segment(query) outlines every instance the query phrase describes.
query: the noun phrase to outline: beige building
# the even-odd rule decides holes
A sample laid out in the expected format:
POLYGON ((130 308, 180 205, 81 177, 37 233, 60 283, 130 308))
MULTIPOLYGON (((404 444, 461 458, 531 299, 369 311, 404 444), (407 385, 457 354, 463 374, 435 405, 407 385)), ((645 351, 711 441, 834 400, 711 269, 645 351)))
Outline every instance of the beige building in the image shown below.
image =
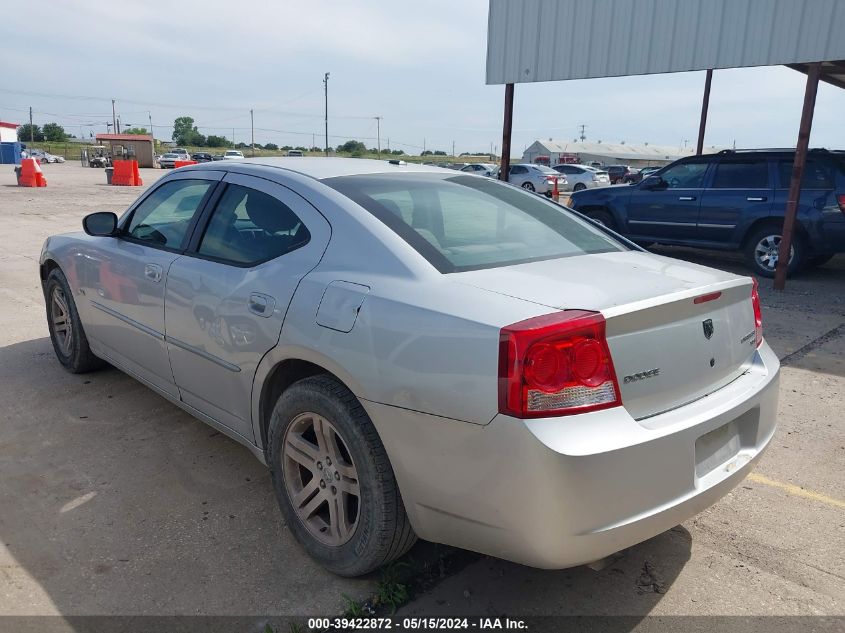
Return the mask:
POLYGON ((154 141, 152 135, 116 134, 96 134, 97 143, 109 147, 112 160, 118 160, 122 159, 137 160, 139 167, 155 167, 154 153, 154 141))

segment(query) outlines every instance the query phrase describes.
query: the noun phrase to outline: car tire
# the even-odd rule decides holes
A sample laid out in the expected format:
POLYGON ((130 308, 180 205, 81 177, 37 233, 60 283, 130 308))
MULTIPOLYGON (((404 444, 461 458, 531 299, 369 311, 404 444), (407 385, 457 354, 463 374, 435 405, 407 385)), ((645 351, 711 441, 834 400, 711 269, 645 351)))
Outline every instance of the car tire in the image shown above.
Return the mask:
MULTIPOLYGON (((765 225, 753 231, 748 237, 745 243, 744 252, 746 264, 754 273, 767 278, 773 278, 775 274, 777 261, 777 251, 781 238, 781 227, 776 225, 765 225)), ((807 248, 800 234, 795 233, 793 236, 791 257, 787 269, 787 276, 794 274, 803 268, 807 260, 807 248)))
POLYGON ((535 191, 535 188, 531 182, 525 182, 520 186, 524 189, 530 191, 535 191))
POLYGON ((391 464, 374 426, 355 395, 335 378, 327 375, 317 375, 300 380, 283 392, 273 410, 270 423, 267 456, 276 497, 288 527, 310 556, 331 572, 342 576, 353 577, 368 573, 404 554, 417 539, 407 516, 391 464))
POLYGON ((597 223, 602 225, 609 229, 614 230, 616 229, 616 223, 611 213, 605 210, 598 209, 594 210, 589 210, 584 212, 585 215, 597 223))
POLYGON ((576 191, 581 191, 585 189, 586 189, 586 185, 582 183, 578 182, 580 183, 576 183, 573 190, 576 191))
POLYGON ((63 367, 71 373, 86 373, 103 367, 107 364, 91 352, 68 282, 60 269, 56 268, 49 273, 45 286, 46 309, 49 333, 56 356, 63 367))

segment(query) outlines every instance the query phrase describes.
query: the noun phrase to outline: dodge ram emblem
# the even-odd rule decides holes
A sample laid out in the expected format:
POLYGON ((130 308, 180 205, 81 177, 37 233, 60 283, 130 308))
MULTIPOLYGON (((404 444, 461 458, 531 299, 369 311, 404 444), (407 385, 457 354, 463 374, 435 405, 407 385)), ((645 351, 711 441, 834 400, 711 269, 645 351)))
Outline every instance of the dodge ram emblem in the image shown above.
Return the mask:
POLYGON ((709 340, 712 336, 714 332, 714 327, 712 319, 707 319, 702 322, 703 327, 703 331, 705 338, 709 340))

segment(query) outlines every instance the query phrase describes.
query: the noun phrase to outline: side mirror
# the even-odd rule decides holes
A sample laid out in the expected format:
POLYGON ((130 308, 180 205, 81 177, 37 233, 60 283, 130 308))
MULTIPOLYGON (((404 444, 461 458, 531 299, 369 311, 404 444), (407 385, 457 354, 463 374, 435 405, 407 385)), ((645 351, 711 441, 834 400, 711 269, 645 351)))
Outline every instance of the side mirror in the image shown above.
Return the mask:
POLYGON ((647 190, 655 190, 665 188, 667 184, 662 177, 658 176, 649 176, 642 180, 641 188, 647 190))
POLYGON ((95 212, 84 217, 82 223, 85 233, 92 236, 112 236, 116 234, 118 217, 113 212, 95 212))

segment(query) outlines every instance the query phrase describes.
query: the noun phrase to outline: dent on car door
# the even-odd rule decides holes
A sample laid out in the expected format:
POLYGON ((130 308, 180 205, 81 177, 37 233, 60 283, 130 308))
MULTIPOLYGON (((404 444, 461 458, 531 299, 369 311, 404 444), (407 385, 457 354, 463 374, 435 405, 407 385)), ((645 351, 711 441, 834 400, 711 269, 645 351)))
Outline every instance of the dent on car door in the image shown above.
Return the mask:
POLYGON ((687 160, 669 167, 661 175, 663 182, 662 186, 652 189, 645 189, 642 183, 630 186, 631 193, 627 208, 628 235, 680 241, 695 239, 700 204, 705 178, 709 164, 709 160, 687 160))
POLYGON ((186 244, 188 236, 202 206, 216 182, 213 176, 173 178, 153 189, 136 204, 122 220, 119 236, 94 238, 86 255, 83 293, 89 304, 86 331, 94 351, 169 394, 176 395, 164 339, 164 299, 167 270, 186 244))
POLYGON ((301 279, 317 265, 329 241, 330 227, 326 219, 301 197, 282 185, 259 178, 230 173, 225 179, 225 188, 214 206, 204 214, 201 229, 192 240, 190 252, 173 263, 169 272, 165 305, 167 345, 174 377, 183 401, 252 441, 251 395, 255 371, 263 355, 277 344, 286 310, 301 279))

